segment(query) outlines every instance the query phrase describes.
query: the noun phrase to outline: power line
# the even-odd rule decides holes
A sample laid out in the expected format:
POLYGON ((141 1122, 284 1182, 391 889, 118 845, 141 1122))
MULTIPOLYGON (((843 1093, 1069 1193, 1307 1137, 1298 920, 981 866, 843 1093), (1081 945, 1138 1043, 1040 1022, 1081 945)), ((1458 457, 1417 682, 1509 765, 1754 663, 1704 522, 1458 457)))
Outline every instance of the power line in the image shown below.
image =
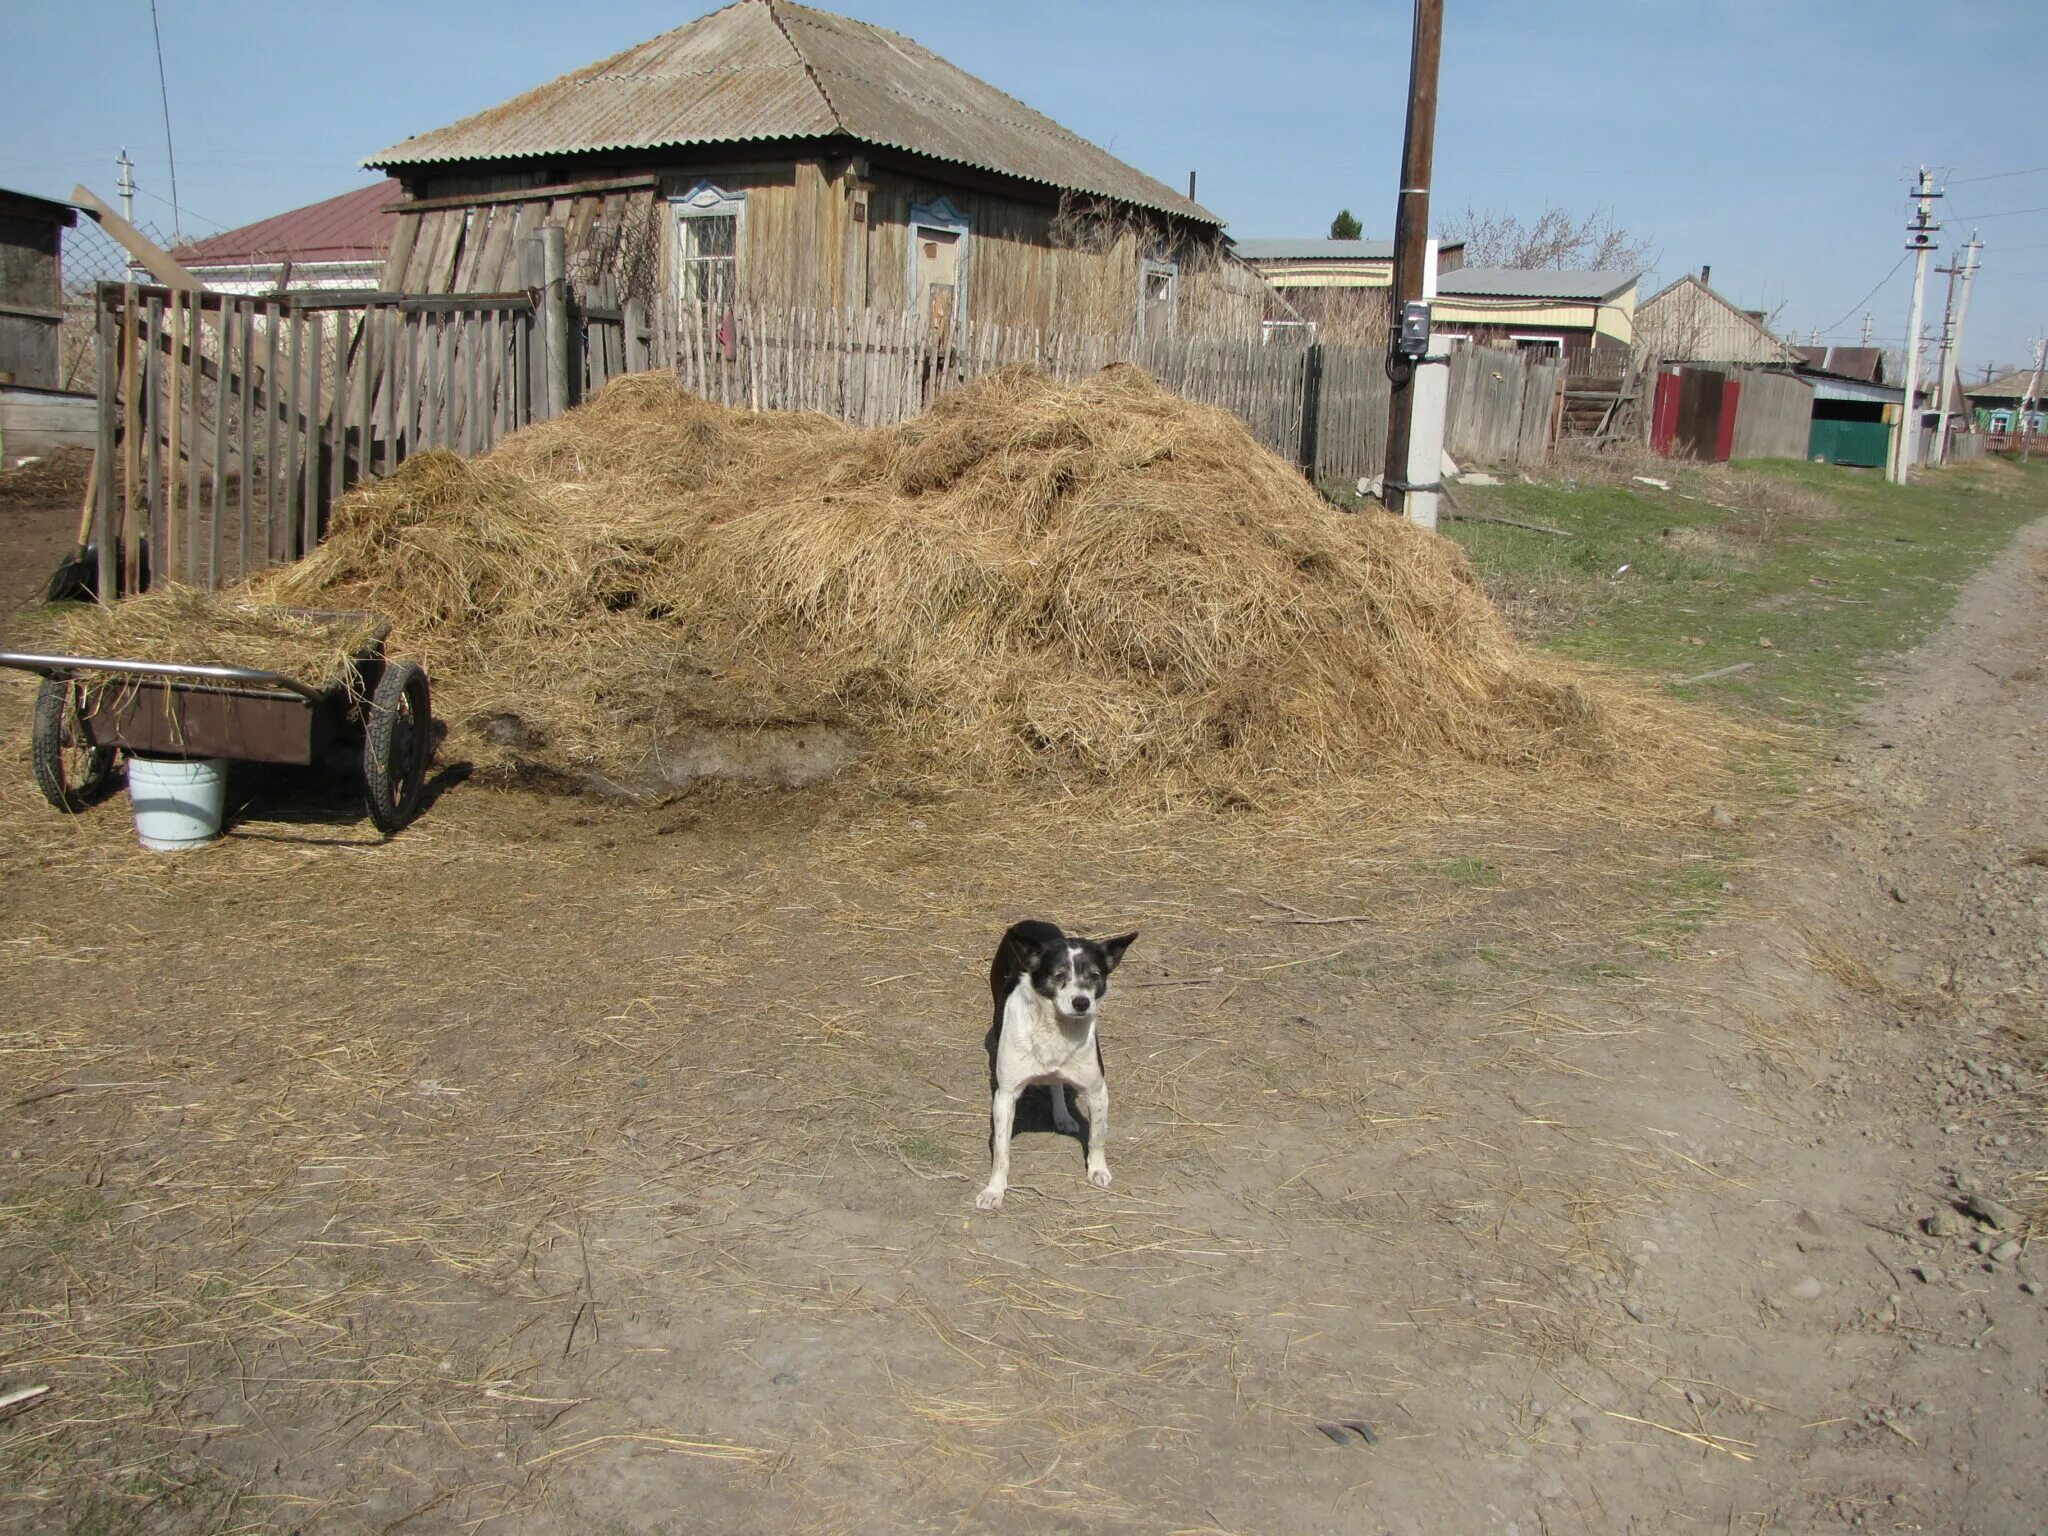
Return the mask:
POLYGON ((2041 174, 2048 174, 2048 167, 2021 169, 1964 178, 1949 178, 1947 185, 1956 185, 2041 174))
POLYGON ((1960 222, 1972 222, 1990 219, 2020 216, 2048 212, 2048 206, 2015 210, 2006 210, 1974 215, 1954 214, 1953 218, 1960 222))
POLYGON ((159 70, 160 89, 172 196, 173 238, 181 238, 175 159, 168 102, 167 84, 156 1, 151 0, 152 24, 159 70))
POLYGON ((1913 253, 1909 252, 1901 256, 1893 268, 1865 295, 1860 299, 1840 318, 1824 329, 1828 333, 1835 332, 1869 302, 1897 273, 1913 253))

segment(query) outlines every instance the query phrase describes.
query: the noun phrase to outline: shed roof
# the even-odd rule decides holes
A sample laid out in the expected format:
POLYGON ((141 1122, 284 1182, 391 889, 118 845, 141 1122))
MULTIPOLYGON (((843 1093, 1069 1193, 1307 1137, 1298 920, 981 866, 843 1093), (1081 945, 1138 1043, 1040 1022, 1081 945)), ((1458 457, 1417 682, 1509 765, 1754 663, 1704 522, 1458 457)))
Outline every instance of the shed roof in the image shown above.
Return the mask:
POLYGON ((272 262, 287 259, 300 263, 380 259, 387 253, 398 215, 384 211, 403 195, 399 181, 384 179, 350 192, 176 247, 170 254, 187 267, 272 262))
POLYGON ((67 227, 74 227, 77 216, 77 205, 64 201, 51 199, 0 187, 0 211, 11 215, 46 220, 67 227))
POLYGON ((392 168, 755 141, 844 137, 1044 185, 1084 192, 1221 227, 1221 218, 901 34, 784 0, 740 0, 728 7, 452 124, 414 137, 370 157, 368 166, 392 168))
MULTIPOLYGON (((1393 240, 1289 239, 1246 239, 1233 241, 1233 249, 1238 256, 1248 261, 1391 260, 1394 252, 1393 240)), ((1440 251, 1463 250, 1464 241, 1441 242, 1440 251)))
POLYGON ((1884 379, 1884 362, 1882 349, 1874 347, 1816 346, 1798 346, 1794 348, 1804 368, 1846 378, 1881 384, 1884 379))

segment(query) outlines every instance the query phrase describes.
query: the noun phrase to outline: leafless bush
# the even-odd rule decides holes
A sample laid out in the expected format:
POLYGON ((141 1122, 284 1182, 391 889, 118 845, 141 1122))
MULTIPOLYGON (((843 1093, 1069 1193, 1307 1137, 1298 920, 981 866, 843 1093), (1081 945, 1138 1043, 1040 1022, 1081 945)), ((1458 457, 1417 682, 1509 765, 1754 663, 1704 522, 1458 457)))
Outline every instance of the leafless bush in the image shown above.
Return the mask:
POLYGON ((1441 236, 1446 242, 1463 240, 1468 265, 1522 269, 1581 270, 1641 269, 1652 264, 1656 253, 1652 243, 1617 225, 1610 210, 1598 206, 1582 215, 1551 205, 1530 220, 1502 210, 1478 210, 1469 202, 1465 211, 1444 222, 1441 236))

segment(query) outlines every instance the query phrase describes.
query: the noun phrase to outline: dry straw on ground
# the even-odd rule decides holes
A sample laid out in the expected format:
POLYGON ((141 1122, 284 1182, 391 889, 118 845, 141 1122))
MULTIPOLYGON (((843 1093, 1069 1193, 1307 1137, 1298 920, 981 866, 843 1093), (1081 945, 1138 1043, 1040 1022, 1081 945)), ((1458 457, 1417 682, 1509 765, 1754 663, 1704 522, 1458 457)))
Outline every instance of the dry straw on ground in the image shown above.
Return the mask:
POLYGON ((93 455, 89 448, 61 447, 48 454, 28 460, 12 468, 0 469, 0 508, 27 507, 40 508, 55 505, 79 506, 87 486, 93 455))
POLYGON ((1660 773, 1657 723, 1676 729, 1666 708, 1617 684, 1519 652, 1455 545, 1379 515, 1341 516, 1229 414, 1185 401, 1122 365, 1073 385, 1017 368, 978 381, 907 424, 861 433, 819 416, 727 410, 689 397, 666 375, 626 377, 565 418, 528 429, 477 461, 427 453, 345 498, 318 553, 228 601, 376 610, 394 621, 390 649, 427 665, 457 750, 486 767, 631 777, 678 732, 831 724, 858 734, 872 767, 891 774, 995 783, 1050 773, 1067 785, 1177 799, 1254 799, 1427 760, 1648 782, 1660 773))

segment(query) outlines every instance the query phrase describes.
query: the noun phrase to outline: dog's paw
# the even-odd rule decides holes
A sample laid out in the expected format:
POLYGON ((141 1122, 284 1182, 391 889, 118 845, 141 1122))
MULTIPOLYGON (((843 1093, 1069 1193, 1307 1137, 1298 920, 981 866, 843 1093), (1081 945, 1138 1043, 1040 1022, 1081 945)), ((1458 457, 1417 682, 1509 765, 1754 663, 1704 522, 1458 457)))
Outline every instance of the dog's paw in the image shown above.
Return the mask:
POLYGON ((978 1209, 985 1211, 1001 1210, 1005 1193, 1003 1189, 985 1187, 977 1194, 976 1203, 978 1209))
POLYGON ((1108 1188, 1112 1182, 1112 1175, 1107 1166, 1089 1169, 1087 1174, 1088 1180, 1093 1186, 1100 1188, 1108 1188))
POLYGON ((1081 1130, 1078 1120, 1070 1114, 1056 1114, 1054 1118, 1055 1129, 1060 1134, 1072 1136, 1079 1135, 1081 1130))

